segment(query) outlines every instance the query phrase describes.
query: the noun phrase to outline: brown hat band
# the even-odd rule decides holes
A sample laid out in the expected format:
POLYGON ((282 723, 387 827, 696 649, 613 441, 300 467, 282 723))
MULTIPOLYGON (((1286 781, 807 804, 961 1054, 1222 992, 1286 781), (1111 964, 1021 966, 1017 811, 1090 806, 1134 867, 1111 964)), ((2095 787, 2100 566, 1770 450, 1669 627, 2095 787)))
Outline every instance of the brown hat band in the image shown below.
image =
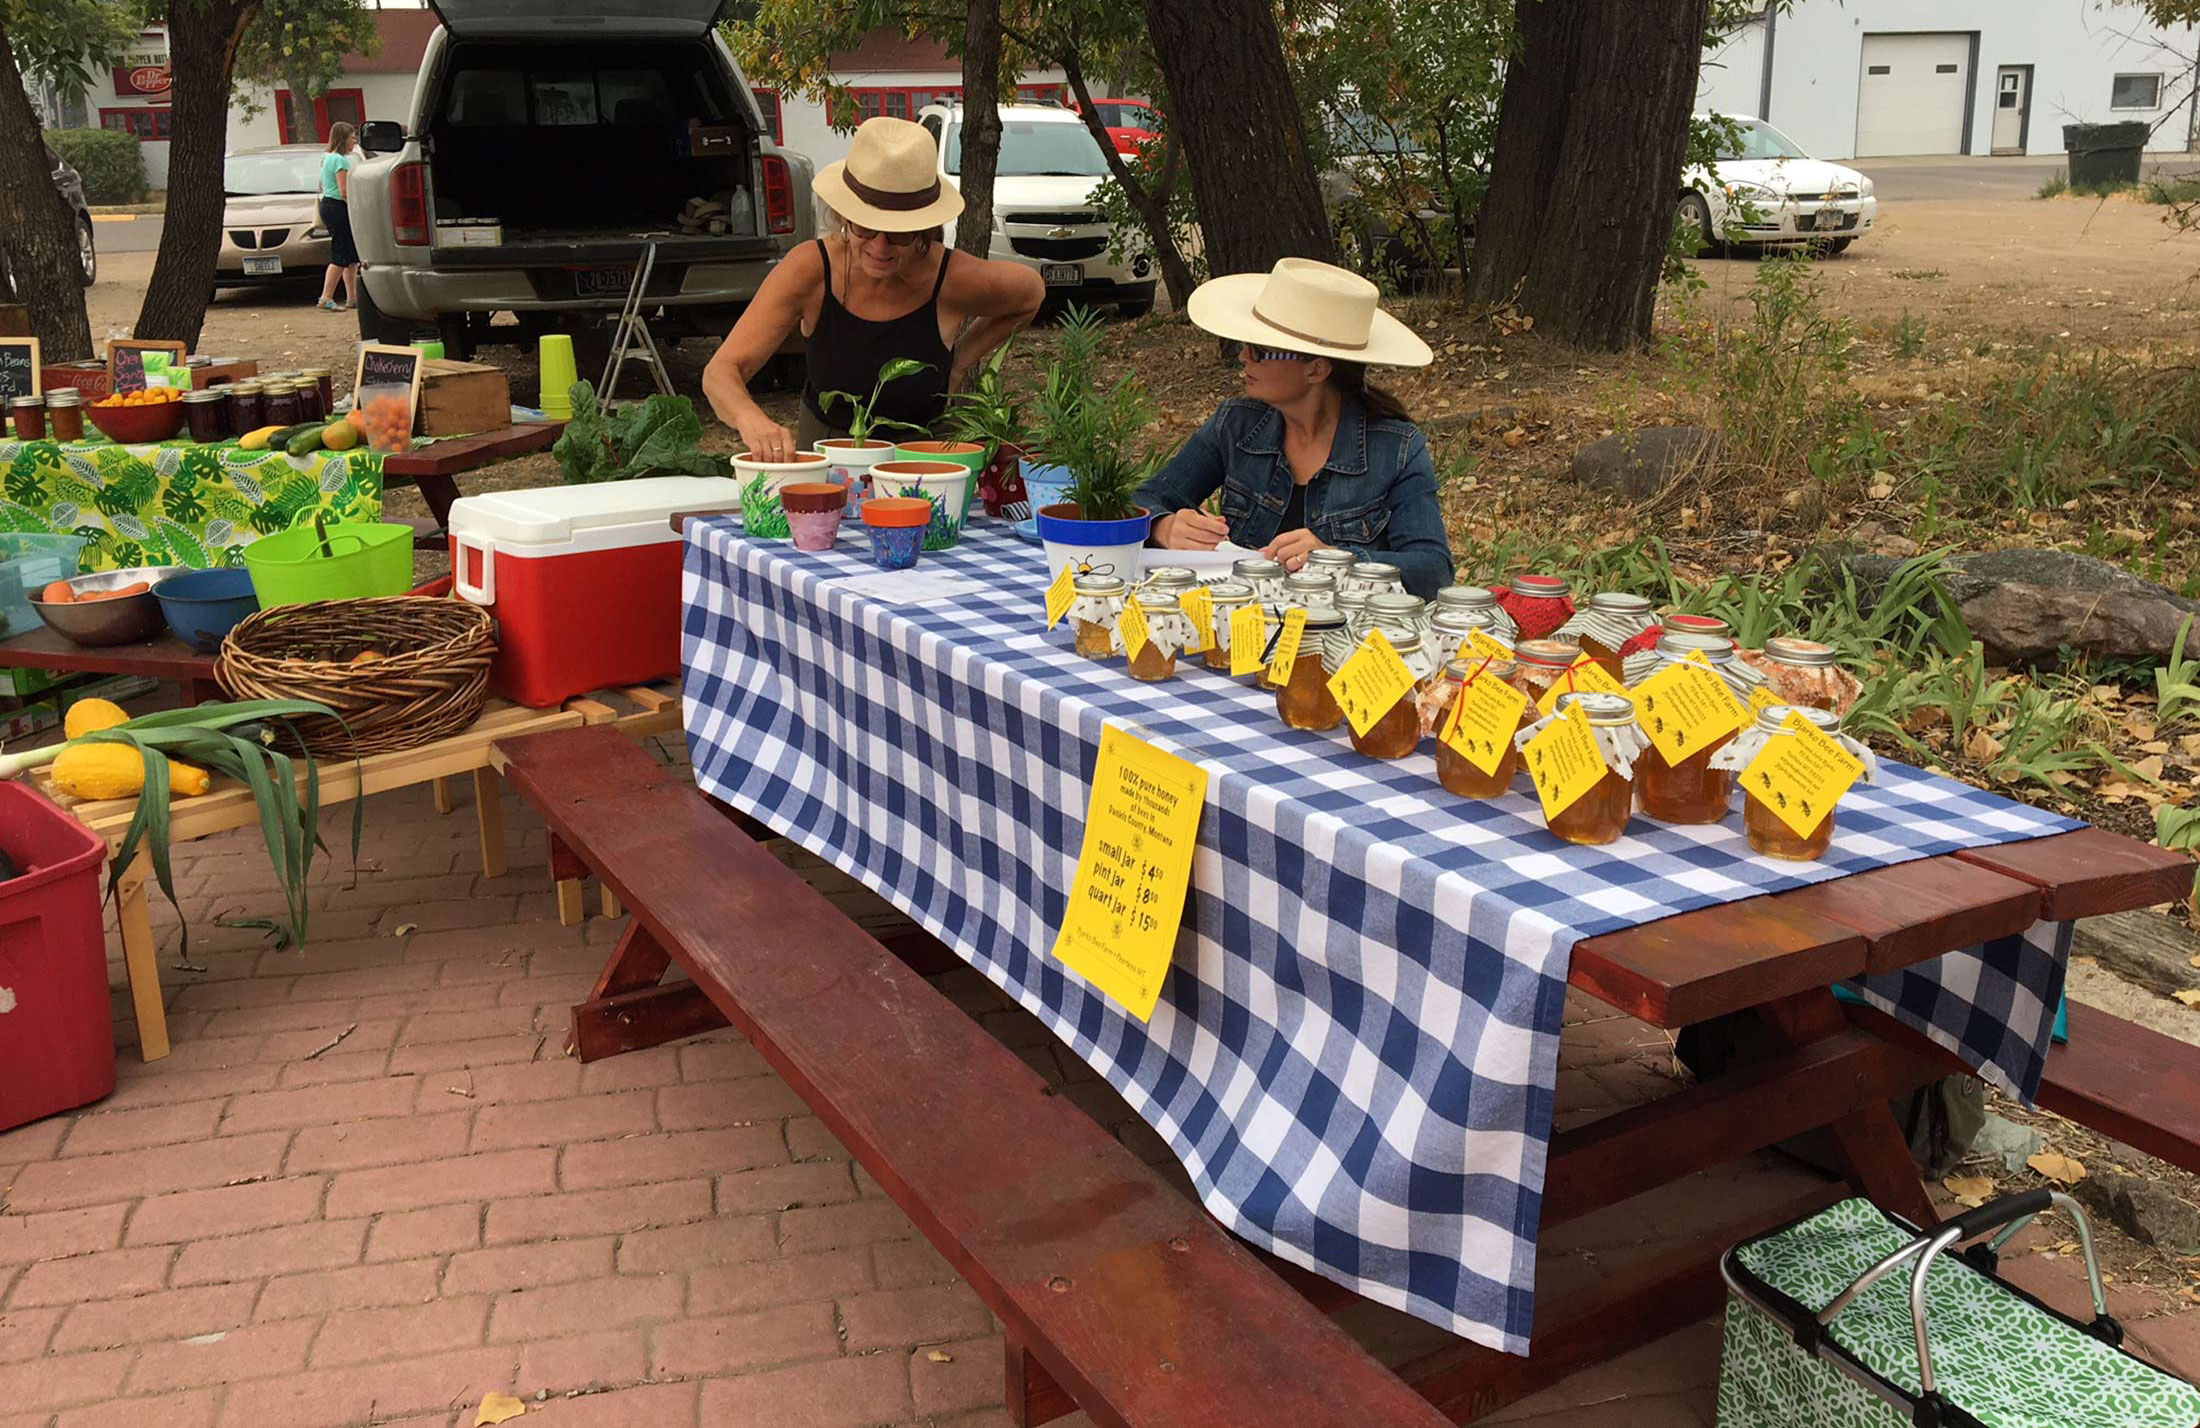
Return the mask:
POLYGON ((1330 347, 1356 351, 1368 348, 1371 343, 1367 340, 1354 342, 1321 336, 1301 331, 1280 323, 1260 312, 1256 303, 1250 310, 1252 316, 1267 326, 1292 337, 1330 347))
POLYGON ((876 189, 859 180, 844 166, 842 172, 843 181, 855 196, 874 207, 891 211, 912 211, 924 208, 939 198, 941 190, 937 177, 926 189, 913 192, 876 189))

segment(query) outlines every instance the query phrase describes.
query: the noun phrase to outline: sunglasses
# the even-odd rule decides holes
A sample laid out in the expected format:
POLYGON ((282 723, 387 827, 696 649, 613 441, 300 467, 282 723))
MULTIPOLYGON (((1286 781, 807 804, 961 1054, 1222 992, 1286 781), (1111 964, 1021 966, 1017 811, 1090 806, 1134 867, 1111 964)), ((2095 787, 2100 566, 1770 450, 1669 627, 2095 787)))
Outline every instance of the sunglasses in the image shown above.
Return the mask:
POLYGON ((849 235, 859 243, 882 237, 893 247, 909 247, 924 236, 925 231, 905 232, 890 232, 868 228, 848 221, 845 226, 849 235))
POLYGON ((1316 360, 1313 354, 1287 350, 1254 346, 1249 344, 1243 344, 1240 351, 1257 361, 1279 361, 1308 362, 1316 360))

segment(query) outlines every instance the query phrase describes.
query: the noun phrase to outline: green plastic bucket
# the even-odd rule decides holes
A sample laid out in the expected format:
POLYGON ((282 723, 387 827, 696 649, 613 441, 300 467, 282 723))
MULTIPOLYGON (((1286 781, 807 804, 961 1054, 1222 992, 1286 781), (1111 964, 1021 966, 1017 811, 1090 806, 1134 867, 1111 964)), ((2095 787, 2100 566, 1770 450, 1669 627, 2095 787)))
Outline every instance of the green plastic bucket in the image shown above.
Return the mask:
POLYGON ((410 525, 390 523, 340 523, 326 526, 326 539, 332 555, 322 554, 321 538, 310 524, 260 538, 245 547, 244 558, 260 608, 323 600, 404 595, 412 586, 414 530, 410 525))

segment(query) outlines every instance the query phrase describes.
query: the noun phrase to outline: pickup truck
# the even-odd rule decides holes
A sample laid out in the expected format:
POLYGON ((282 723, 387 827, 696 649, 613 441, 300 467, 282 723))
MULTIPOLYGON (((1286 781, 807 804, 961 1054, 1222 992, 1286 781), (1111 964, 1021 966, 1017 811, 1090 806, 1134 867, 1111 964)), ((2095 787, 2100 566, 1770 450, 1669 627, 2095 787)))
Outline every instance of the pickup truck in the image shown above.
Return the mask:
POLYGON ((772 145, 752 92, 715 25, 724 0, 646 0, 627 6, 600 0, 429 0, 442 25, 428 40, 406 122, 369 120, 359 134, 364 157, 349 179, 352 224, 363 266, 358 318, 363 339, 403 342, 425 327, 441 336, 448 356, 463 359, 491 338, 530 344, 544 331, 572 332, 584 377, 603 362, 610 320, 622 308, 647 244, 659 250, 642 309, 659 341, 725 334, 778 259, 815 233, 810 160, 772 145), (518 323, 489 326, 498 313, 511 313, 518 323))

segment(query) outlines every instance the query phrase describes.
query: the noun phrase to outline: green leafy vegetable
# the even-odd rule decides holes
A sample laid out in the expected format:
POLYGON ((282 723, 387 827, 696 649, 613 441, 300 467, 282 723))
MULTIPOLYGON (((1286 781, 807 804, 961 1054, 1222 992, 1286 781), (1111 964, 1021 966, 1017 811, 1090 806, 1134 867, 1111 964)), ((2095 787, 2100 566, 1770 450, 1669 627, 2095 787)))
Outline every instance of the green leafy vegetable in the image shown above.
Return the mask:
POLYGON ((660 476, 728 476, 728 460, 699 450, 703 427, 689 398, 654 393, 645 400, 605 409, 588 381, 580 381, 572 387, 573 416, 552 450, 569 485, 660 476))

